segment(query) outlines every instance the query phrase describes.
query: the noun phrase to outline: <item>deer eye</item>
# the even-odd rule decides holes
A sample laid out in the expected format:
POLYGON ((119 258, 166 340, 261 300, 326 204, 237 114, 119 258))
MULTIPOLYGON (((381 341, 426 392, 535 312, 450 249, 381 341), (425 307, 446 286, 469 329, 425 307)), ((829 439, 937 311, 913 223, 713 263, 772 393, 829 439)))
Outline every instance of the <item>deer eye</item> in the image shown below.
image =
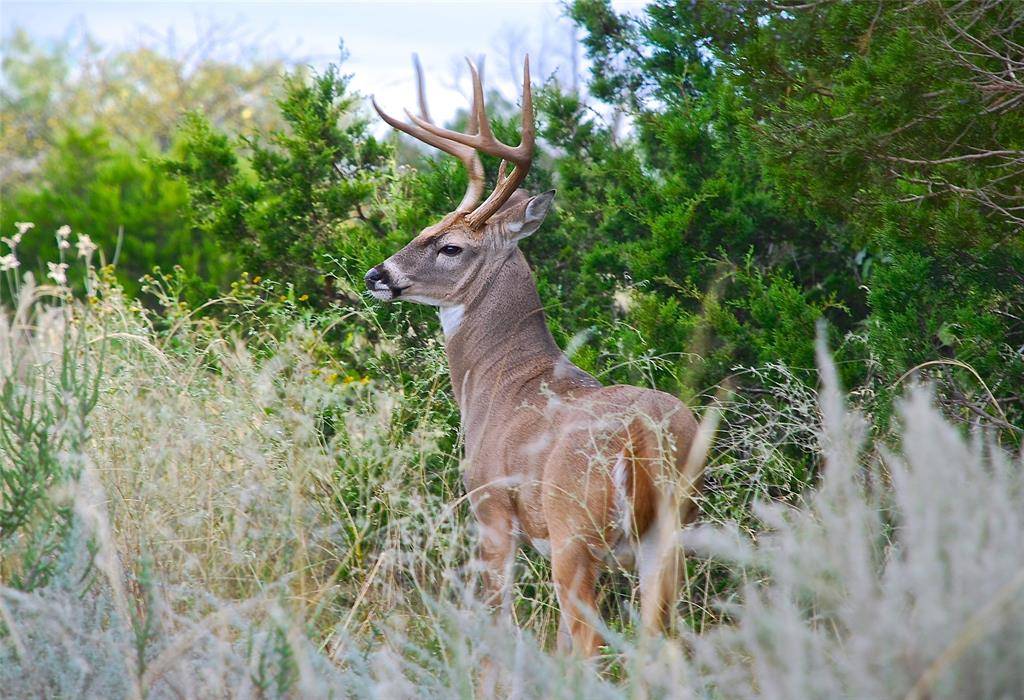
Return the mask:
POLYGON ((439 253, 448 256, 457 256, 462 252, 462 248, 458 246, 449 244, 444 246, 439 249, 439 253))

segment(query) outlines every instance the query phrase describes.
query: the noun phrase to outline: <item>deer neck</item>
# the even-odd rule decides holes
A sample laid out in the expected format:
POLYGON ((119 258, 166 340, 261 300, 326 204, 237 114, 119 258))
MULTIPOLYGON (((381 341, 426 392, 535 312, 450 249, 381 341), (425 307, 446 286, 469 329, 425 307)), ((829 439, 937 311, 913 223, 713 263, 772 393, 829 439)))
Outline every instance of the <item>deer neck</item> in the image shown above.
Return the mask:
POLYGON ((531 270, 522 253, 516 248, 493 275, 481 274, 479 287, 469 294, 470 301, 461 306, 441 310, 441 317, 446 336, 446 349, 454 393, 464 417, 478 398, 493 409, 495 401, 514 400, 519 387, 549 370, 560 357, 561 353, 547 325, 541 302, 531 270))

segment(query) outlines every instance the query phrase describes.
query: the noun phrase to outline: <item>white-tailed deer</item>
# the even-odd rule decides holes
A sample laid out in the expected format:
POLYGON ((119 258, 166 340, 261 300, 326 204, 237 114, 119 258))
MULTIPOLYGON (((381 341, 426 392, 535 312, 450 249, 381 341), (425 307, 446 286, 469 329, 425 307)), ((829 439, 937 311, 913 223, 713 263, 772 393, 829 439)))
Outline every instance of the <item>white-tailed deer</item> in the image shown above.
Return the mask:
POLYGON ((561 611, 559 647, 592 656, 602 642, 595 623, 595 581, 601 566, 614 561, 638 567, 643 627, 658 629, 676 598, 681 564, 676 535, 680 526, 694 518, 697 510, 692 498, 700 488, 703 467, 699 460, 686 461, 698 428, 693 415, 677 398, 662 392, 625 385, 605 386, 566 359, 549 331, 532 273, 517 243, 539 229, 554 200, 553 190, 531 197, 518 188, 531 168, 535 136, 528 57, 524 67, 521 144, 513 148, 496 140, 489 126, 480 76, 471 62, 474 98, 467 134, 436 127, 426 114, 421 71, 416 63, 421 115, 406 124, 386 115, 374 101, 376 112, 393 127, 462 160, 469 173, 469 186, 460 204, 437 223, 423 230, 411 243, 365 274, 366 287, 380 301, 405 300, 439 307, 454 394, 460 409, 465 448, 464 480, 480 530, 479 553, 485 567, 485 588, 490 604, 507 602, 513 559, 525 538, 551 559, 555 588, 561 611), (477 151, 501 158, 495 190, 477 207, 485 188, 485 173, 477 151))

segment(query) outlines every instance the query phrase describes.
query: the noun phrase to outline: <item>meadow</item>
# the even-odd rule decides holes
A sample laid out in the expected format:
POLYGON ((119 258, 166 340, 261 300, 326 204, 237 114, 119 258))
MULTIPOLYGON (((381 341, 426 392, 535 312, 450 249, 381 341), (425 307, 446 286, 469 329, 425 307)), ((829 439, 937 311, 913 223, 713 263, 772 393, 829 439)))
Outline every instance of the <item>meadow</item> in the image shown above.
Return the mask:
MULTIPOLYGON (((340 71, 273 65, 266 82, 249 82, 252 123, 215 113, 201 90, 241 83, 267 66, 206 64, 181 115, 181 95, 137 94, 159 118, 123 123, 86 98, 74 47, 45 49, 22 35, 5 38, 5 158, 0 251, 0 686, 3 697, 473 697, 482 663, 495 663, 506 695, 525 698, 1004 698, 1024 696, 1024 276, 1018 207, 1023 123, 1018 109, 1021 11, 1008 2, 809 3, 801 5, 654 2, 640 15, 617 14, 608 3, 587 0, 567 6, 593 70, 582 90, 542 75, 537 100, 541 154, 525 186, 558 189, 554 216, 525 244, 555 336, 572 360, 602 380, 656 387, 678 395, 705 421, 707 483, 698 522, 684 531, 687 570, 666 636, 640 635, 636 576, 613 570, 600 581, 605 647, 592 661, 556 654, 557 608, 547 560, 530 550, 518 555, 512 621, 496 620, 480 601, 475 528, 460 477, 461 438, 439 324, 430 309, 378 304, 362 290, 362 273, 452 207, 466 184, 456 164, 370 133, 368 109, 340 71), (53 121, 60 96, 77 95, 53 121)), ((102 55, 113 86, 131 70, 167 70, 174 62, 141 52, 102 55)), ((493 94, 497 134, 516 143, 516 106, 493 94)))
MULTIPOLYGON (((845 397, 823 339, 819 340, 820 388, 811 390, 785 375, 776 386, 794 409, 767 427, 753 405, 719 399, 725 435, 738 432, 754 464, 766 462, 786 435, 820 459, 819 483, 785 504, 757 495, 774 477, 737 459, 708 465, 714 482, 735 485, 706 497, 701 525, 686 532, 691 559, 671 638, 637 638, 635 580, 619 571, 603 583, 609 645, 594 667, 550 652, 557 624, 547 562, 534 554, 520 555, 514 628, 496 625, 475 595, 471 527, 463 500, 440 342, 429 342, 413 357, 394 351, 395 339, 352 337, 351 343, 380 374, 371 379, 317 359, 326 327, 347 321, 344 316, 304 317, 285 303, 234 296, 218 301, 241 319, 231 324, 198 317, 163 295, 163 315, 144 310, 123 294, 107 268, 91 268, 82 300, 60 285, 24 282, 6 309, 2 325, 4 485, 3 688, 9 697, 413 697, 470 697, 482 658, 498 660, 511 696, 531 697, 1011 697, 1021 690, 1023 551, 1019 541, 1024 493, 1021 461, 984 435, 968 439, 937 410, 930 390, 918 386, 901 399, 891 443, 869 440, 870 423, 845 397), (266 314, 264 332, 238 333, 245 316, 266 314)), ((359 325, 374 329, 374 309, 362 308, 359 325)))

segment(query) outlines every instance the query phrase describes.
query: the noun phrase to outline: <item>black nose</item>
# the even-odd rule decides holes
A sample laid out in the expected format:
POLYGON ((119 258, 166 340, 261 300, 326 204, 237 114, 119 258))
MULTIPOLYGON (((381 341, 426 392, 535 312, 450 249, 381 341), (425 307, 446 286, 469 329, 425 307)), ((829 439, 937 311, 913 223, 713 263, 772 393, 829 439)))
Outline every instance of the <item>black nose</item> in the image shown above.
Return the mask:
POLYGON ((382 281, 387 282, 388 273, 384 270, 382 265, 378 265, 368 271, 364 277, 365 282, 368 288, 372 290, 376 287, 376 283, 382 281))

